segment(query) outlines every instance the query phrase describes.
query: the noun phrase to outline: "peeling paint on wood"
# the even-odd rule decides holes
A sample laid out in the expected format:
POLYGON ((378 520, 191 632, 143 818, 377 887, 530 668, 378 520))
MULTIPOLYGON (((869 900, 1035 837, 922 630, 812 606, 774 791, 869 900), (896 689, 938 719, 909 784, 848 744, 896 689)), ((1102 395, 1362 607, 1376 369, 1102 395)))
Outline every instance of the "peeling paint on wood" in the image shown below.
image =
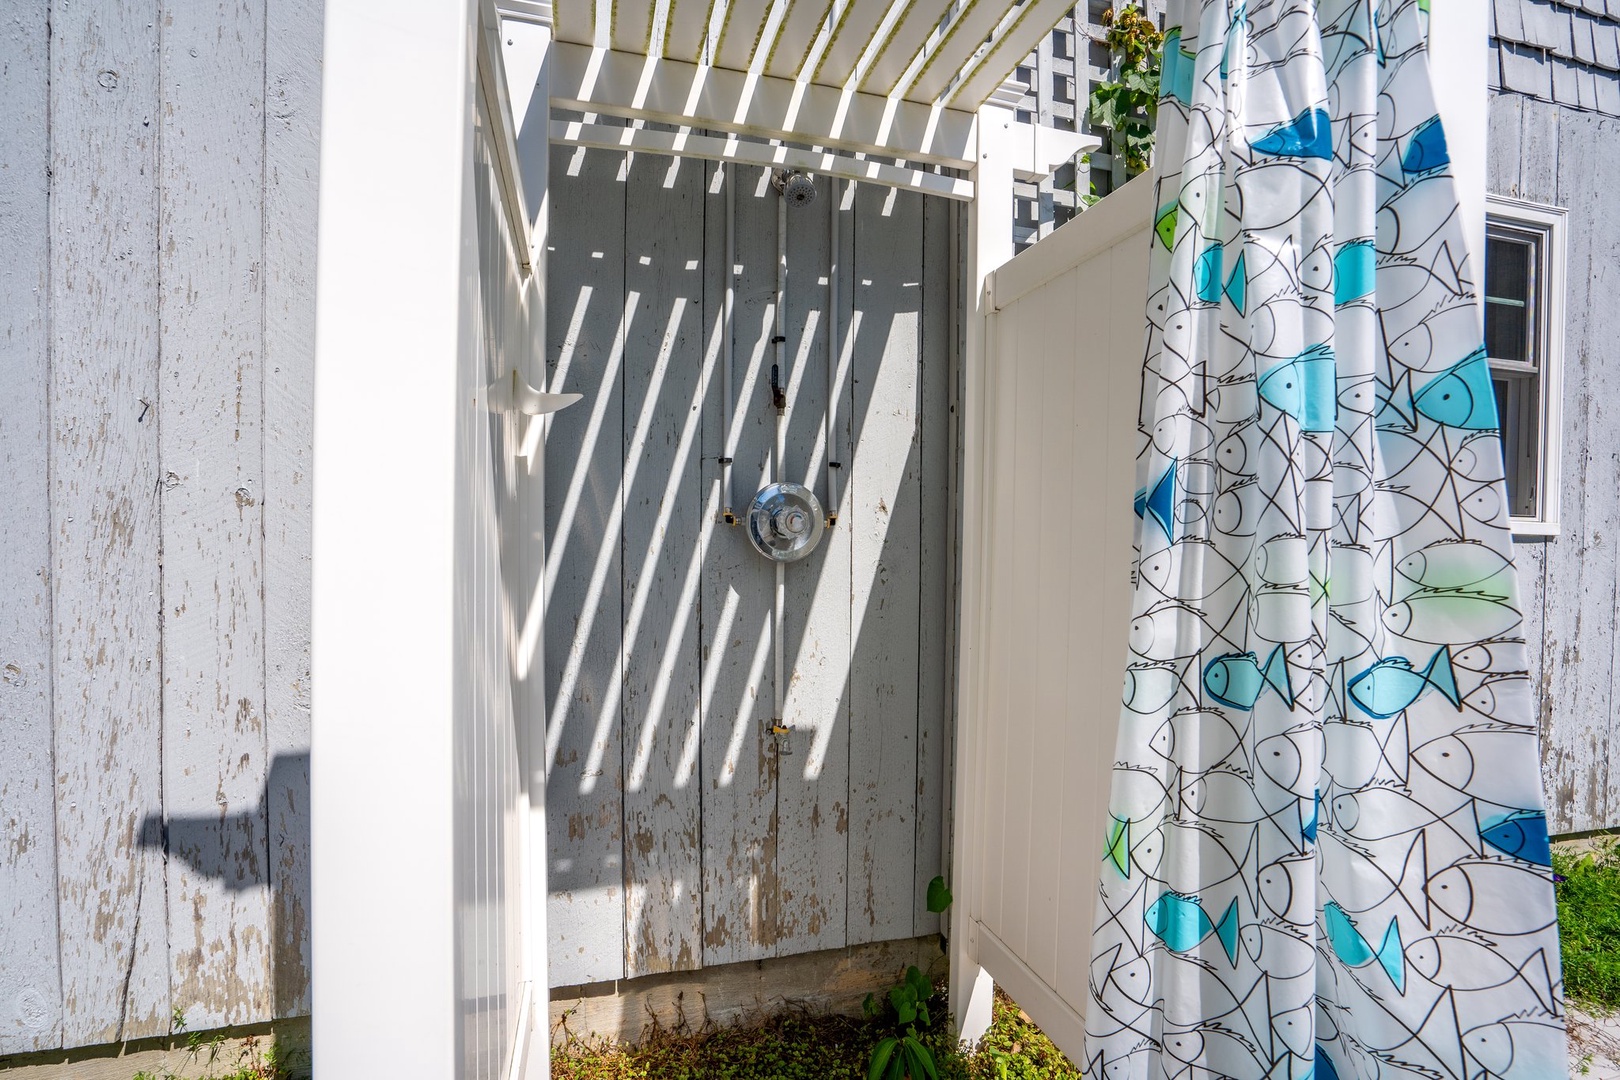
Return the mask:
POLYGON ((1620 608, 1620 573, 1613 548, 1620 535, 1620 460, 1613 448, 1620 420, 1608 406, 1620 390, 1620 349, 1604 319, 1604 300, 1615 288, 1612 252, 1620 241, 1620 216, 1606 203, 1604 186, 1619 158, 1617 121, 1508 93, 1491 96, 1489 186, 1495 192, 1570 208, 1563 402, 1561 532, 1556 538, 1520 541, 1515 549, 1526 616, 1524 631, 1531 644, 1530 677, 1538 701, 1550 826, 1555 833, 1611 827, 1620 815, 1620 772, 1609 765, 1620 739, 1612 706, 1620 658, 1615 645, 1620 608))
POLYGON ((918 633, 920 582, 919 330, 922 304, 923 196, 865 185, 856 187, 854 306, 861 320, 852 330, 855 373, 850 528, 853 545, 850 776, 851 825, 848 885, 848 941, 852 944, 910 936, 914 918, 915 816, 917 811, 918 633))
POLYGON ((267 0, 267 24, 275 29, 265 39, 264 371, 264 563, 265 673, 264 706, 268 758, 265 796, 269 849, 273 1015, 280 1018, 310 1012, 309 842, 310 643, 313 365, 315 286, 314 234, 318 197, 322 0, 267 0))
MULTIPOLYGON (((776 928, 778 956, 844 945, 846 937, 848 832, 850 603, 849 590, 852 542, 849 515, 837 508, 838 524, 826 532, 817 550, 786 572, 785 665, 791 673, 785 693, 785 722, 793 728, 791 754, 779 758, 777 774, 777 878, 781 895, 776 928)), ((847 340, 852 292, 853 211, 839 208, 847 186, 823 175, 815 204, 787 210, 788 296, 785 312, 790 376, 786 476, 827 498, 824 443, 826 414, 827 275, 829 268, 828 213, 839 212, 839 341, 847 340)), ((844 351, 837 390, 838 454, 849 446, 853 406, 848 351, 844 351)))
POLYGON ((161 208, 159 243, 160 313, 163 341, 158 402, 160 457, 179 482, 162 490, 163 740, 171 994, 194 1030, 264 1018, 271 1010, 268 840, 263 795, 268 771, 264 713, 263 489, 263 320, 264 0, 215 4, 181 3, 164 12, 161 39, 164 102, 159 165, 161 208), (252 505, 235 493, 248 490, 252 505))
POLYGON ((557 210, 550 222, 547 347, 551 390, 583 392, 584 401, 549 418, 545 458, 547 580, 545 633, 547 722, 548 948, 553 982, 580 982, 624 977, 623 767, 620 710, 623 595, 621 551, 624 410, 623 357, 624 268, 618 239, 624 235, 626 154, 580 150, 551 154, 550 197, 557 210))
MULTIPOLYGON (((925 452, 945 462, 946 405, 948 380, 947 319, 925 296, 947 305, 950 214, 927 219, 921 196, 862 189, 840 225, 840 457, 846 482, 839 522, 810 557, 787 568, 785 719, 792 753, 779 755, 770 737, 773 567, 752 551, 741 528, 720 524, 721 372, 726 194, 716 165, 690 175, 668 158, 639 156, 627 172, 632 212, 623 219, 617 156, 582 149, 554 159, 551 284, 552 356, 566 388, 588 393, 576 419, 560 413, 548 439, 548 520, 589 520, 552 552, 552 657, 568 657, 551 689, 554 754, 548 802, 553 868, 549 914, 554 985, 622 978, 610 940, 625 951, 629 972, 755 960, 916 933, 923 887, 939 866, 946 633, 944 624, 946 468, 924 465, 925 452), (609 894, 589 876, 619 836, 607 830, 623 761, 625 899, 609 894), (580 702, 580 687, 617 685, 618 634, 627 635, 622 730, 616 714, 596 730, 597 709, 619 707, 611 696, 580 702), (689 897, 669 886, 699 865, 700 948, 688 953, 689 897), (621 309, 627 319, 624 373, 596 395, 621 309), (701 432, 701 489, 689 489, 683 450, 689 421, 701 432), (697 296, 683 284, 689 272, 702 278, 700 333, 686 329, 697 296), (607 775, 581 776, 593 736, 607 775), (615 282, 605 264, 622 251, 625 278, 615 282), (696 597, 685 596, 687 567, 701 571, 696 597), (924 515, 935 515, 932 547, 921 541, 924 515), (692 688, 702 722, 689 741, 692 688), (686 654, 693 614, 700 653, 686 654), (702 200, 682 195, 701 180, 702 200), (859 618, 870 637, 852 639, 859 618)), ((739 512, 768 476, 775 415, 768 404, 776 282, 777 200, 762 169, 736 168, 734 506, 739 512)), ((787 387, 789 399, 786 477, 825 493, 827 215, 837 196, 823 176, 815 205, 788 211, 787 387)))
MULTIPOLYGON (((705 703, 700 765, 703 779, 704 965, 774 957, 780 896, 777 880, 778 836, 776 757, 767 738, 772 706, 772 569, 751 549, 741 526, 718 524, 723 379, 716 378, 704 415, 704 468, 712 509, 706 513, 702 605, 705 703)), ((736 191, 735 262, 737 268, 733 337, 734 508, 740 515, 767 475, 773 417, 766 403, 768 393, 776 261, 775 197, 759 198, 764 170, 733 166, 729 175, 736 191)), ((723 323, 725 194, 722 186, 704 201, 718 228, 710 232, 709 259, 715 271, 706 308, 717 336, 723 323)))
POLYGON ((700 730, 698 597, 703 569, 697 544, 702 516, 700 453, 703 389, 718 365, 703 347, 703 164, 698 160, 632 155, 626 187, 626 237, 639 239, 623 246, 625 291, 623 548, 624 616, 622 723, 625 776, 624 805, 625 960, 626 976, 694 969, 702 964, 701 781, 697 771, 700 730))
POLYGON ((47 124, 50 73, 45 9, 39 6, 17 10, 0 27, 0 110, 11 119, 0 149, 0 236, 8 255, 0 264, 0 449, 0 733, 0 959, 0 1055, 56 1047, 61 1037, 61 983, 57 950, 56 839, 52 776, 51 597, 49 443, 49 336, 50 232, 48 210, 49 134, 47 124))
POLYGON ((160 113, 159 28, 151 13, 111 0, 101 0, 51 12, 51 434, 54 729, 63 1030, 66 1045, 84 1045, 167 1033, 170 1017, 168 933, 161 820, 162 671, 159 464, 159 245, 158 158, 160 113))

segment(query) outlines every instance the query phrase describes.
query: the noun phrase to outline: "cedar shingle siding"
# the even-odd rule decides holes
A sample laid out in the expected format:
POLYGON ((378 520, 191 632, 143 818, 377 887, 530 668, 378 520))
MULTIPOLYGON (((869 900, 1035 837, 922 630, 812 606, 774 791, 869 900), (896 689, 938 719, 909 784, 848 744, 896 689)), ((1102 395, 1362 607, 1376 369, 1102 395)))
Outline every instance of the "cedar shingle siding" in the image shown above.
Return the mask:
POLYGON ((1492 88, 1519 93, 1581 109, 1620 116, 1620 0, 1491 0, 1493 49, 1490 77, 1492 88))

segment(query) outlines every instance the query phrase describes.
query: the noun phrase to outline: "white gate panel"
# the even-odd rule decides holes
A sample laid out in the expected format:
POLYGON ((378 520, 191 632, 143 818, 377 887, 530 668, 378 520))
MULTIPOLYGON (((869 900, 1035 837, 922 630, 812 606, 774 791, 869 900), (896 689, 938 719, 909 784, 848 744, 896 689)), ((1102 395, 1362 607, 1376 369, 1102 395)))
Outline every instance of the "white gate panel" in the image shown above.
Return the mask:
POLYGON ((958 828, 969 830, 957 876, 969 951, 1075 1061, 1082 1059, 1092 920, 1103 848, 1129 618, 1134 466, 1152 201, 1151 182, 1144 177, 1122 189, 997 271, 991 279, 980 439, 985 513, 983 555, 963 573, 978 576, 984 599, 978 624, 963 629, 977 639, 963 700, 963 752, 974 754, 958 828))

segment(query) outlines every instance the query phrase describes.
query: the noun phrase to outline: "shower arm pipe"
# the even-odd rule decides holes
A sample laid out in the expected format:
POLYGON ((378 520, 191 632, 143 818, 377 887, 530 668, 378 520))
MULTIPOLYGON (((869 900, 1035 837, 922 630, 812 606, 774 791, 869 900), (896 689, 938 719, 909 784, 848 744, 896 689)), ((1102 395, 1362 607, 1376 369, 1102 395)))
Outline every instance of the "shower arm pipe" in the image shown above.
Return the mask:
POLYGON ((839 349, 838 280, 839 238, 839 220, 842 182, 832 177, 829 187, 829 263, 827 305, 826 375, 827 381, 826 432, 826 464, 828 500, 826 506, 826 527, 831 528, 836 525, 839 507, 839 487, 838 474, 842 464, 839 458, 836 438, 838 397, 836 368, 839 349))
MULTIPOLYGON (((773 389, 775 424, 771 477, 772 482, 781 482, 785 469, 785 399, 788 377, 785 368, 785 309, 787 269, 786 250, 787 201, 785 195, 779 192, 777 222, 777 260, 773 339, 776 377, 773 389)), ((773 734, 784 738, 789 730, 784 722, 785 672, 784 642, 785 606, 785 564, 777 561, 774 567, 773 630, 773 734)))
POLYGON ((725 276, 722 347, 722 409, 721 486, 722 520, 729 525, 736 525, 738 520, 734 511, 732 469, 734 454, 732 425, 734 309, 735 297, 735 171, 732 165, 723 163, 721 167, 725 201, 725 276))

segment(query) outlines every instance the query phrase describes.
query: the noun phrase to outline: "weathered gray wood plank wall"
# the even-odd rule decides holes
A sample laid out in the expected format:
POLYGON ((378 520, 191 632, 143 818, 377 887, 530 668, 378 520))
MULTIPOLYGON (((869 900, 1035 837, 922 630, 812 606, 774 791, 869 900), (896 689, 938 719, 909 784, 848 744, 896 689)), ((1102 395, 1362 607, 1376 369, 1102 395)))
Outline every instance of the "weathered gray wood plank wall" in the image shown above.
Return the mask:
POLYGON ((1620 639, 1620 442, 1620 345, 1609 322, 1613 294, 1620 285, 1620 209, 1613 200, 1612 179, 1620 165, 1620 120, 1513 93, 1500 93, 1490 98, 1489 190, 1570 209, 1563 399, 1561 533, 1552 539, 1518 538, 1516 554, 1524 594, 1526 639, 1531 643, 1531 674, 1540 709, 1550 825, 1556 834, 1620 825, 1620 773, 1612 759, 1620 750, 1620 725, 1614 708, 1620 639))
POLYGON ((907 192, 819 181, 816 203, 787 213, 787 476, 824 494, 829 213, 840 214, 837 411, 843 487, 839 520, 810 558, 787 567, 786 711, 792 754, 778 757, 770 737, 773 568, 721 522, 722 393, 733 393, 737 503, 745 503, 765 478, 775 416, 768 405, 775 295, 777 199, 761 169, 737 168, 733 387, 722 381, 725 179, 715 164, 581 149, 553 154, 548 347, 551 387, 584 392, 586 402, 553 418, 547 434, 549 940, 552 984, 571 985, 923 934, 938 928, 921 895, 940 867, 950 651, 948 497, 952 207, 907 192))
POLYGON ((0 267, 0 462, 0 1046, 1 1054, 167 1034, 176 1010, 193 1030, 308 1012, 309 473, 321 29, 320 0, 124 3, 10 4, 0 22, 0 106, 9 122, 0 146, 0 224, 7 255, 0 267))

